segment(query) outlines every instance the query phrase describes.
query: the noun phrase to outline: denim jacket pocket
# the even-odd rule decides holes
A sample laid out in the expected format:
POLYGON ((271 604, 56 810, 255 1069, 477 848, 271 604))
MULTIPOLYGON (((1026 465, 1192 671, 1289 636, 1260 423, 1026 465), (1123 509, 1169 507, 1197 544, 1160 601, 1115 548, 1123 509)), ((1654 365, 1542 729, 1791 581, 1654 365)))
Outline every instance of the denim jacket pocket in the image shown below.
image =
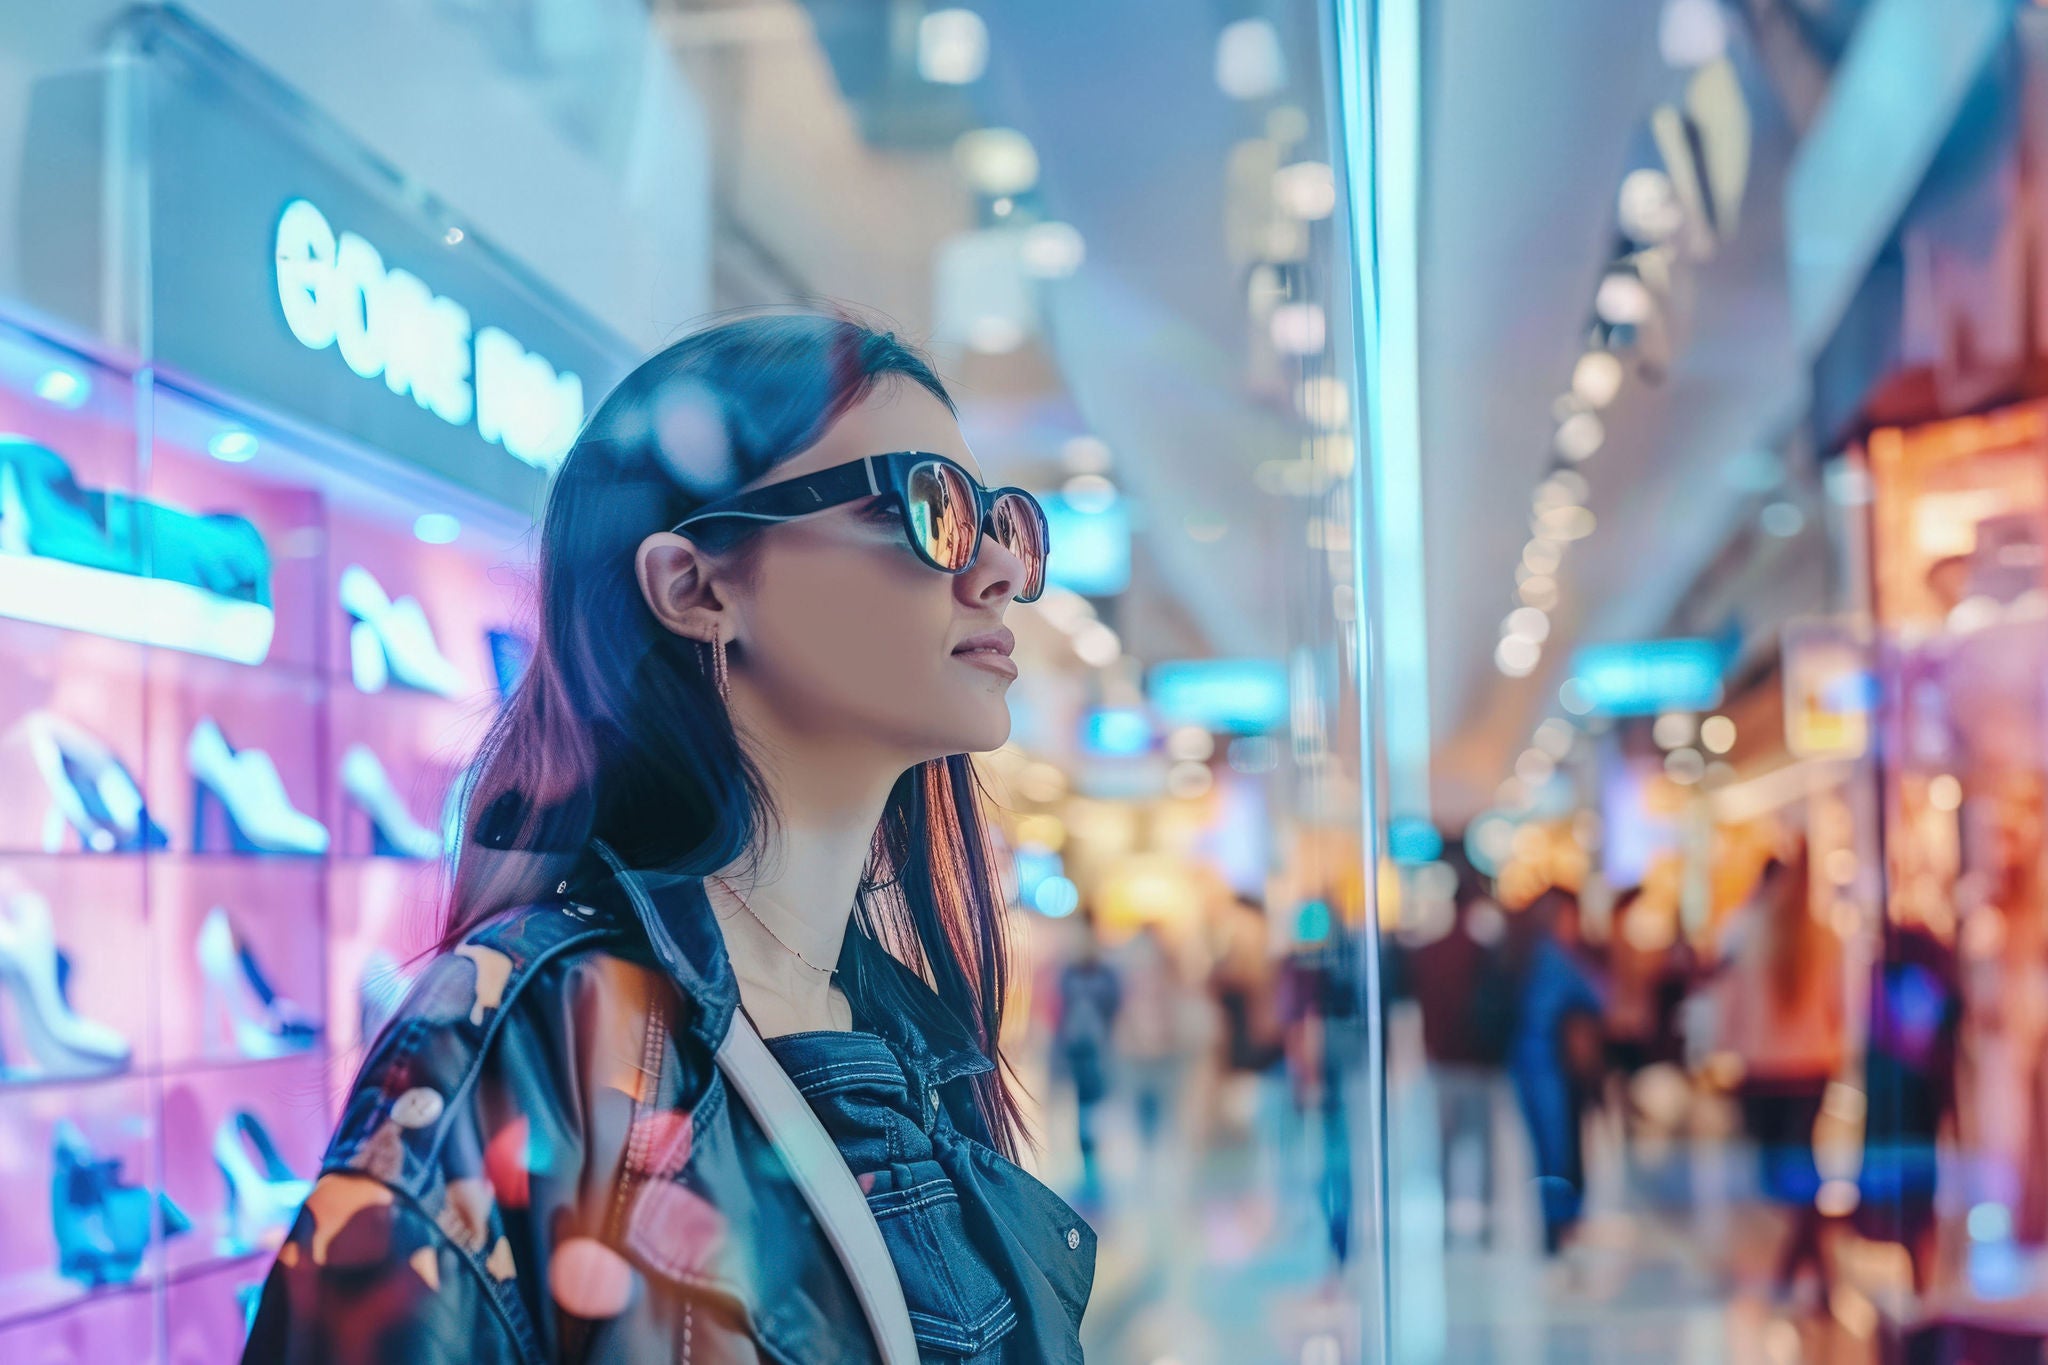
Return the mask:
POLYGON ((1017 1311, 1010 1297, 968 1239, 959 1199, 950 1178, 935 1159, 893 1164, 860 1180, 898 1272, 915 1336, 925 1351, 972 1359, 993 1347, 1017 1324, 1017 1311))

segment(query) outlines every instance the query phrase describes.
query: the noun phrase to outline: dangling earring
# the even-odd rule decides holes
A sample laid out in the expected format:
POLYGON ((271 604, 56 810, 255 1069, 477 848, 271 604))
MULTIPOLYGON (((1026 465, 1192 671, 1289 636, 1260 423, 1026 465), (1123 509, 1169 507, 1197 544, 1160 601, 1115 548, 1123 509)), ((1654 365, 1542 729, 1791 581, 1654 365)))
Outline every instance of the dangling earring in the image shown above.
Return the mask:
POLYGON ((730 688, 726 646, 721 628, 714 626, 714 634, 710 647, 714 685, 722 703, 729 702, 730 688))

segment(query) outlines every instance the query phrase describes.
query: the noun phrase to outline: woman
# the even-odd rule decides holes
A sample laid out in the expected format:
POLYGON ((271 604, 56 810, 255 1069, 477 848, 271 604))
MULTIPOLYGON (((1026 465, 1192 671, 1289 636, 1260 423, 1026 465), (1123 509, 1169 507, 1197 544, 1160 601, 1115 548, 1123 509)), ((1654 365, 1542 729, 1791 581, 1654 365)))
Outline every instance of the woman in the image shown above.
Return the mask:
POLYGON ((1069 1207, 1007 1160, 1021 1140, 1019 1103, 996 1051, 1008 970, 998 886, 968 752, 995 749, 1008 738, 1009 605, 1043 589, 1045 524, 1028 495, 982 489, 945 389, 925 360, 895 339, 840 317, 782 315, 732 321, 689 336, 637 368, 597 412, 556 478, 541 537, 538 650, 481 754, 441 955, 370 1053, 313 1192, 267 1282, 246 1358, 255 1361, 522 1361, 861 1362, 882 1359, 872 1264, 834 1248, 857 1245, 815 1192, 831 1185, 872 1211, 896 1279, 923 1360, 1079 1361, 1078 1324, 1093 1279, 1094 1235, 1069 1207), (756 1030, 803 1099, 801 1124, 766 1125, 739 1058, 756 1030), (787 1159, 798 1126, 835 1146, 845 1170, 787 1159))

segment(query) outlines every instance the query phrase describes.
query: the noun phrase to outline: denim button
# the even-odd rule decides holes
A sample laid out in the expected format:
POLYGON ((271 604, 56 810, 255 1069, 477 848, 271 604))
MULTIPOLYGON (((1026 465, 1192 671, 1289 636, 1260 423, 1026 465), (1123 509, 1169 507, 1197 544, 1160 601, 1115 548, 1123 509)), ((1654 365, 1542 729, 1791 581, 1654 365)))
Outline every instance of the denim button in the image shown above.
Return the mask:
POLYGON ((1071 1250, 1078 1250, 1081 1240, 1078 1228, 1070 1228, 1066 1235, 1067 1244, 1071 1250))

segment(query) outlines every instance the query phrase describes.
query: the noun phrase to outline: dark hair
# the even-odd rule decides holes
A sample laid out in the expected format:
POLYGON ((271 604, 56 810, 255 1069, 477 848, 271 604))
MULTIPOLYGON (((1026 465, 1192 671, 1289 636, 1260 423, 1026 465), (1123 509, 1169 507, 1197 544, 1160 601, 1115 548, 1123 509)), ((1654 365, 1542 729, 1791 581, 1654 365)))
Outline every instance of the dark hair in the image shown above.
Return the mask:
MULTIPOLYGON (((603 401, 555 477, 542 527, 537 580, 537 638, 529 669, 483 739, 465 805, 465 839, 443 928, 450 947, 483 919, 550 894, 592 836, 604 839, 628 865, 705 875, 746 855, 777 816, 760 774, 746 757, 698 643, 675 636, 658 622, 641 596, 634 565, 639 542, 814 445, 831 423, 881 384, 911 382, 954 407, 930 362, 912 347, 849 316, 783 312, 740 315, 692 333, 640 364, 603 401)), ((977 1104, 996 1148, 1014 1155, 1023 1118, 998 1048, 1009 966, 1003 906, 974 766, 963 753, 923 763, 903 773, 890 792, 856 900, 845 964, 877 1005, 965 1033, 999 1066, 974 1078, 977 1104), (929 981, 937 1001, 877 965, 874 954, 893 954, 929 981)))

